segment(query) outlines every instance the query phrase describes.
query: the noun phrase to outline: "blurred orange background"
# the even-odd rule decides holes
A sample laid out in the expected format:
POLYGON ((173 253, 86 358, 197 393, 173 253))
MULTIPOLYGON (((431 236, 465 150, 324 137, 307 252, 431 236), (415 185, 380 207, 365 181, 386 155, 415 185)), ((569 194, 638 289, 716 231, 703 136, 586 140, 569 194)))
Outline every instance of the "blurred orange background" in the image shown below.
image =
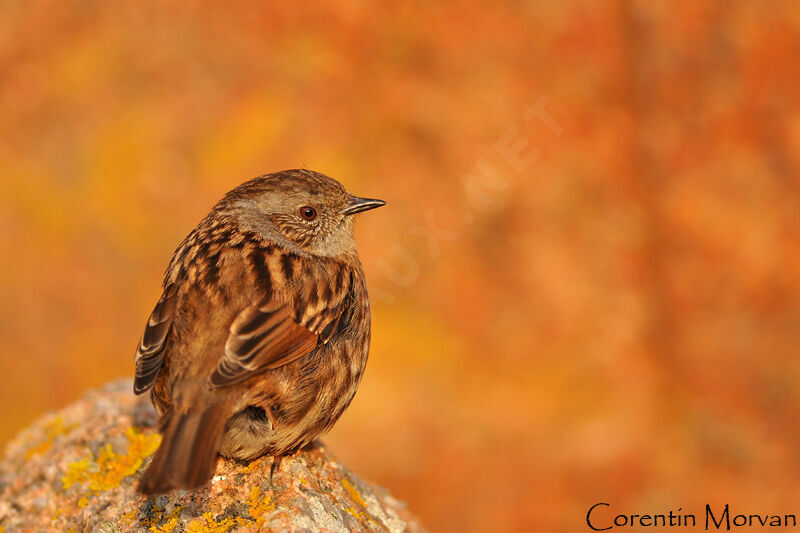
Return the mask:
POLYGON ((608 501, 614 513, 693 512, 700 517, 707 502, 741 512, 798 513, 800 460, 800 6, 795 2, 632 1, 336 3, 285 4, 34 0, 2 3, 0 13, 0 444, 43 412, 65 405, 90 388, 133 372, 133 353, 173 249, 225 191, 257 174, 302 166, 330 174, 356 194, 384 198, 390 205, 361 218, 356 233, 374 301, 373 340, 369 368, 353 405, 325 441, 348 466, 406 501, 432 531, 583 531, 589 506, 608 501))

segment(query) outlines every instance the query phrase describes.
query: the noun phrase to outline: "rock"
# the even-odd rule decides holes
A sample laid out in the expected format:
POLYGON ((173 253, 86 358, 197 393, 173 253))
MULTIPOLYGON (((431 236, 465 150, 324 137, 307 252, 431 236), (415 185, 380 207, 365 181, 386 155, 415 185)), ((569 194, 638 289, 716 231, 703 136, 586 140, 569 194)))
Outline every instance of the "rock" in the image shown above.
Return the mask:
POLYGON ((147 398, 133 396, 130 381, 117 381, 109 384, 60 411, 46 416, 19 434, 8 446, 0 467, 0 532, 35 531, 77 531, 108 532, 131 531, 176 532, 270 531, 312 531, 339 532, 362 531, 419 532, 424 530, 417 519, 383 489, 366 483, 345 468, 318 441, 283 461, 270 484, 269 476, 271 457, 263 457, 248 464, 220 459, 215 476, 208 486, 194 491, 174 491, 167 495, 146 498, 134 491, 139 475, 160 443, 160 435, 153 430, 157 417, 147 398))

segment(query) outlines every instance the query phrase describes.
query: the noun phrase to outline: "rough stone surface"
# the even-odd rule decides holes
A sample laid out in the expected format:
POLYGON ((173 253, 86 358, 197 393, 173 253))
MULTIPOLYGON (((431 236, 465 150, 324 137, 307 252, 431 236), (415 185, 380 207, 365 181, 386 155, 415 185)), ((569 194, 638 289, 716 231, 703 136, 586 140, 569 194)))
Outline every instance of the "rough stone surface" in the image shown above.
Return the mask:
POLYGON ((35 531, 117 532, 122 531, 185 532, 258 531, 312 531, 337 532, 366 531, 413 532, 424 531, 418 520, 384 490, 366 483, 345 468, 318 442, 292 456, 286 457, 270 483, 269 474, 272 459, 266 456, 248 464, 220 459, 215 477, 208 486, 194 491, 176 491, 159 497, 143 497, 134 490, 138 477, 157 447, 161 437, 155 431, 156 414, 146 398, 137 398, 132 394, 130 380, 111 383, 58 412, 47 415, 19 434, 8 446, 0 467, 0 532, 35 531))

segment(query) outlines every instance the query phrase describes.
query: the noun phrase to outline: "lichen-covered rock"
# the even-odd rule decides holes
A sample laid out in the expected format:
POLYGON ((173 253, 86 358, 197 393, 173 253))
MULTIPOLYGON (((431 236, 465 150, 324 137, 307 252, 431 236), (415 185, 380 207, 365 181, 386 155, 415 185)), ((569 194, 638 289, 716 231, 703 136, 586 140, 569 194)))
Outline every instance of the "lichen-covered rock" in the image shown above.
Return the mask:
POLYGON ((8 446, 0 467, 0 532, 35 531, 117 532, 123 531, 184 532, 263 531, 370 531, 411 532, 424 531, 418 521, 384 490, 365 483, 346 469, 318 442, 292 456, 286 457, 270 483, 271 458, 261 458, 248 464, 220 459, 215 476, 208 486, 194 491, 176 491, 159 497, 143 497, 135 491, 138 475, 158 446, 161 437, 154 430, 156 414, 146 399, 133 396, 129 380, 112 383, 62 410, 44 417, 17 436, 8 446))

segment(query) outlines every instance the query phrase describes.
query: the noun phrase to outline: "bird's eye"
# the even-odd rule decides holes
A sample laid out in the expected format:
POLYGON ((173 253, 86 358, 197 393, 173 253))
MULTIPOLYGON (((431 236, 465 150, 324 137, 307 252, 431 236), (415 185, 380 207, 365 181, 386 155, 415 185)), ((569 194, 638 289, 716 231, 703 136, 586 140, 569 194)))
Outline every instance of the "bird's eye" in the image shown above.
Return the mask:
POLYGON ((317 216, 317 211, 312 207, 308 206, 304 206, 299 209, 299 213, 302 218, 309 221, 314 220, 317 216))

